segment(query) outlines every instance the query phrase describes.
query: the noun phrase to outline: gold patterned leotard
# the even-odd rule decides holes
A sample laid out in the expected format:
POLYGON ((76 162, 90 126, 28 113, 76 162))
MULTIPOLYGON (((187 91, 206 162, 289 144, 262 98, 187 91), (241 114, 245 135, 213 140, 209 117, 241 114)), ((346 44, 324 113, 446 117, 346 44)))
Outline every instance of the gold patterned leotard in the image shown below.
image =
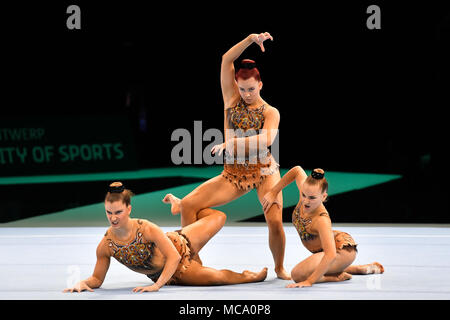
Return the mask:
MULTIPOLYGON (((117 261, 134 271, 146 274, 153 282, 157 281, 164 267, 165 258, 153 242, 145 241, 142 234, 143 222, 137 219, 137 227, 135 239, 125 245, 120 245, 115 242, 110 235, 106 232, 105 236, 112 255, 117 261)), ((189 239, 179 230, 165 233, 175 246, 181 257, 178 267, 173 275, 166 284, 177 284, 180 280, 184 271, 186 271, 190 265, 193 255, 189 239)))
MULTIPOLYGON (((303 244, 309 251, 313 253, 317 253, 323 251, 319 236, 311 231, 312 218, 304 218, 302 214, 302 205, 301 203, 296 206, 293 212, 292 217, 292 221, 300 237, 303 244)), ((336 250, 340 250, 344 248, 354 248, 357 252, 357 245, 352 237, 348 233, 337 230, 333 230, 336 248, 336 250)), ((325 216, 329 217, 328 212, 321 212, 316 216, 325 216)))
MULTIPOLYGON (((237 189, 247 190, 260 187, 259 186, 267 176, 272 174, 277 170, 279 166, 267 148, 260 150, 253 155, 248 155, 239 159, 239 155, 235 156, 230 156, 226 153, 224 168, 222 176, 235 185, 237 189)), ((259 134, 264 125, 264 111, 267 106, 263 105, 255 109, 250 109, 241 97, 237 104, 233 107, 227 110, 227 125, 229 129, 233 129, 236 137, 246 137, 259 134)))

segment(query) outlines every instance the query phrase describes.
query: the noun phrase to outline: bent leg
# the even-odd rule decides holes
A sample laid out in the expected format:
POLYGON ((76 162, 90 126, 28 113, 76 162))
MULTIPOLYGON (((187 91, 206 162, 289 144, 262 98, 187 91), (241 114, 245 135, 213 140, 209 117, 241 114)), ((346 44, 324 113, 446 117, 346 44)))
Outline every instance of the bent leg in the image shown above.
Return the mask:
POLYGON ((259 272, 246 271, 239 273, 229 270, 219 270, 203 266, 194 261, 193 261, 189 268, 181 276, 177 284, 182 285, 195 285, 200 286, 205 285, 209 286, 216 285, 225 285, 265 281, 267 274, 267 268, 265 268, 259 272))
POLYGON ((222 228, 226 221, 226 215, 221 211, 209 208, 207 208, 200 211, 197 216, 198 220, 191 224, 183 228, 182 227, 182 232, 187 236, 191 244, 191 248, 196 255, 210 239, 222 228))
MULTIPOLYGON (((356 256, 356 251, 353 249, 344 249, 340 250, 337 250, 336 258, 331 264, 325 274, 315 282, 341 281, 350 279, 349 273, 346 272, 346 268, 355 260, 356 256)), ((314 254, 302 261, 298 264, 292 269, 291 274, 292 278, 296 283, 304 281, 311 275, 320 263, 324 255, 324 252, 320 252, 314 254)))
POLYGON ((314 271, 317 266, 318 266, 324 255, 323 251, 318 253, 312 254, 312 255, 298 263, 292 270, 291 273, 292 280, 297 283, 300 282, 305 281, 314 271))
MULTIPOLYGON (((181 200, 177 205, 181 215, 181 226, 184 227, 194 223, 197 219, 198 212, 203 209, 223 205, 236 199, 248 192, 247 190, 239 190, 220 175, 210 179, 199 186, 181 200)), ((166 196, 163 201, 167 203, 171 202, 170 197, 166 196)), ((172 213, 177 210, 172 205, 172 213)))

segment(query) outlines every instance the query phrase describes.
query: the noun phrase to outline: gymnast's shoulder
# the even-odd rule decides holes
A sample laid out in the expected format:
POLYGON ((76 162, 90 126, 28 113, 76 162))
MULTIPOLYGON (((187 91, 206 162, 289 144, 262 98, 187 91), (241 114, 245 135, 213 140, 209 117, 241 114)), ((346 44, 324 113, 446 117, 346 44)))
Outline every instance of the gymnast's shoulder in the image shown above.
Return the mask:
POLYGON ((140 218, 136 218, 132 220, 135 220, 139 227, 145 227, 143 228, 152 227, 159 227, 156 224, 147 219, 140 218))
POLYGON ((264 108, 264 112, 267 116, 268 114, 272 115, 279 115, 279 113, 278 109, 271 105, 267 103, 265 103, 264 108))
POLYGON ((150 221, 151 220, 144 219, 138 218, 140 219, 135 219, 138 225, 141 229, 143 233, 145 238, 149 237, 153 234, 160 232, 161 228, 156 224, 150 221))
POLYGON ((280 120, 280 114, 278 110, 274 107, 268 104, 266 104, 265 107, 263 114, 266 120, 270 119, 277 122, 278 121, 280 120))

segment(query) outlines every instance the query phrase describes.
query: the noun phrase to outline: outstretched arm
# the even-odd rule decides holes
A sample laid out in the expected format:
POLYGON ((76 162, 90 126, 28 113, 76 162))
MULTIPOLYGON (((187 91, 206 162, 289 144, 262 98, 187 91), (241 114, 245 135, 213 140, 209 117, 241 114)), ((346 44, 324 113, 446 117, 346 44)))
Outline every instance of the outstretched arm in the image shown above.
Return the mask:
POLYGON ((268 211, 272 205, 275 201, 279 192, 295 180, 299 191, 301 187, 307 176, 304 170, 299 166, 295 166, 288 171, 278 182, 264 197, 262 201, 264 212, 268 211))
POLYGON ((165 285, 175 272, 181 259, 181 257, 177 250, 171 241, 166 235, 160 227, 153 223, 147 222, 145 227, 144 234, 145 239, 154 242, 166 259, 164 267, 156 283, 152 285, 145 287, 137 287, 133 289, 133 292, 158 291, 161 287, 165 285))
POLYGON ((324 251, 324 255, 321 261, 317 267, 314 271, 308 278, 306 281, 313 284, 325 274, 328 270, 331 264, 336 258, 336 249, 335 242, 330 219, 327 217, 319 217, 319 218, 316 224, 316 228, 319 234, 320 240, 324 251))
POLYGON ((304 281, 296 283, 290 284, 287 286, 288 288, 299 287, 308 287, 317 282, 322 276, 326 274, 330 266, 336 258, 336 248, 330 219, 327 217, 319 217, 316 223, 316 228, 319 234, 320 239, 323 249, 324 254, 320 262, 315 269, 311 275, 304 281))

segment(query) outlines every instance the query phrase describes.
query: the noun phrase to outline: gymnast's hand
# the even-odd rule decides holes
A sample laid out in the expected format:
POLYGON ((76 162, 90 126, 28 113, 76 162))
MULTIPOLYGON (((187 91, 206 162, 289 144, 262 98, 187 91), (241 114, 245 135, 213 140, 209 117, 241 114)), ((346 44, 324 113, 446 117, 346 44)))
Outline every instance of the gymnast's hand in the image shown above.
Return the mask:
POLYGON ((72 292, 77 292, 79 293, 83 291, 87 290, 91 292, 94 292, 94 290, 89 287, 84 281, 80 281, 72 288, 68 288, 64 289, 63 293, 69 292, 74 293, 72 292))
POLYGON ((265 40, 270 39, 273 41, 273 37, 267 32, 263 33, 257 34, 252 34, 251 36, 251 40, 255 43, 259 45, 262 51, 265 52, 265 49, 263 43, 265 40))
POLYGON ((271 190, 264 195, 264 196, 262 200, 262 204, 265 215, 267 212, 271 207, 274 203, 277 204, 278 207, 281 208, 280 205, 277 200, 277 194, 274 194, 271 190))
POLYGON ((160 287, 156 284, 152 284, 154 285, 143 287, 137 287, 133 289, 133 292, 141 292, 139 293, 146 292, 153 292, 158 291, 160 287))
POLYGON ((213 146, 212 150, 211 148, 211 152, 213 155, 217 152, 219 153, 219 157, 225 149, 225 143, 223 143, 218 145, 213 146))
POLYGON ((309 281, 305 280, 306 281, 295 283, 293 283, 286 285, 286 288, 298 288, 307 287, 311 287, 312 285, 309 281))
POLYGON ((227 143, 223 143, 212 147, 211 152, 214 156, 217 151, 219 154, 219 156, 222 155, 223 150, 224 151, 229 155, 231 156, 233 154, 232 150, 233 150, 234 143, 234 139, 230 139, 227 143))

